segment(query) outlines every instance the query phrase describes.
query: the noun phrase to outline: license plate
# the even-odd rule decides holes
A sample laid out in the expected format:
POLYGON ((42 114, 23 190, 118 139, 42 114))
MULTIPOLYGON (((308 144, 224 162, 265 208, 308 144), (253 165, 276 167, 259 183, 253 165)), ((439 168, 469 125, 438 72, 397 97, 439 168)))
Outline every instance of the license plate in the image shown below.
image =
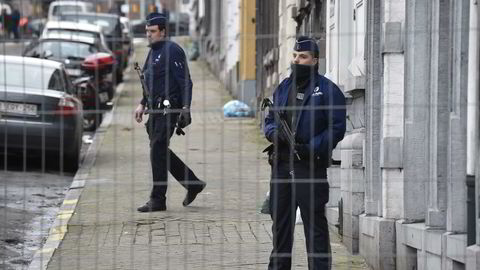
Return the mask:
POLYGON ((99 94, 99 98, 101 103, 104 103, 108 101, 108 93, 102 92, 100 93, 99 94))
POLYGON ((0 112, 4 113, 13 114, 27 115, 36 116, 37 114, 37 105, 29 104, 18 103, 4 102, 0 102, 0 112))
POLYGON ((79 69, 68 69, 66 70, 69 75, 72 76, 80 76, 81 74, 81 70, 79 69))

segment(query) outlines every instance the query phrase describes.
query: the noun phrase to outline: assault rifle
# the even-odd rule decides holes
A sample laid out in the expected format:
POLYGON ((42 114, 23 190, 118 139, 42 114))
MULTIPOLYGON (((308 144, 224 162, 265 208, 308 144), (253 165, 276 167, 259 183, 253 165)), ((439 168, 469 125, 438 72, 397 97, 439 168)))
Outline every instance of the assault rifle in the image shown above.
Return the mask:
POLYGON ((285 135, 287 140, 290 147, 293 151, 294 155, 296 156, 298 160, 301 160, 299 155, 297 151, 295 149, 295 138, 293 133, 287 123, 284 117, 283 118, 279 111, 273 108, 273 104, 271 100, 267 98, 264 98, 261 104, 261 108, 263 112, 268 106, 269 108, 274 110, 273 112, 276 120, 277 119, 278 119, 280 123, 281 132, 285 135))
MULTIPOLYGON (((144 75, 140 67, 139 66, 138 62, 135 62, 134 65, 134 69, 136 70, 140 80, 143 92, 143 94, 147 99, 148 101, 149 96, 148 91, 147 91, 145 86, 144 75)), ((148 105, 148 102, 147 103, 148 105)))

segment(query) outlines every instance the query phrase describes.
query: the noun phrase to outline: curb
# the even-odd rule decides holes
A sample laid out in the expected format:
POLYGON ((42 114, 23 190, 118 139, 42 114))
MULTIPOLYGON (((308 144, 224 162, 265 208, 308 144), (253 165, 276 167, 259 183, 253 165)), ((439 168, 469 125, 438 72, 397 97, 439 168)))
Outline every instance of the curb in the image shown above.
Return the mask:
MULTIPOLYGON (((89 146, 83 162, 73 178, 73 181, 66 194, 63 202, 58 211, 55 219, 51 226, 47 239, 41 248, 36 251, 28 267, 29 270, 47 269, 48 265, 56 250, 64 238, 68 230, 68 224, 73 214, 85 186, 85 181, 88 177, 89 173, 95 162, 98 150, 102 144, 105 134, 111 123, 115 112, 117 103, 123 91, 125 83, 122 83, 117 86, 116 93, 113 99, 113 105, 111 110, 105 113, 104 119, 96 131, 91 145, 89 146)), ((125 71, 124 79, 129 79, 130 65, 125 71)))

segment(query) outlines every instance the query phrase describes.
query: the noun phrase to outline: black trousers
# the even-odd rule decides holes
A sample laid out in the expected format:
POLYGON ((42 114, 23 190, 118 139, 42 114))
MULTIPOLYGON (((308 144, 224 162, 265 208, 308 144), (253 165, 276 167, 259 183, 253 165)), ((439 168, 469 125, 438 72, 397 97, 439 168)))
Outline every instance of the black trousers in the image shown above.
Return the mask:
POLYGON ((286 161, 279 161, 272 165, 272 177, 270 187, 270 205, 272 221, 273 247, 268 268, 270 270, 282 270, 291 269, 291 256, 294 237, 294 232, 296 216, 296 210, 298 206, 301 212, 301 216, 303 221, 308 261, 308 269, 313 270, 331 269, 331 255, 330 244, 327 220, 325 214, 325 205, 328 201, 329 193, 329 186, 327 181, 326 168, 315 168, 314 165, 304 161, 297 161, 293 163, 286 161))
POLYGON ((201 186, 202 183, 189 167, 169 148, 169 143, 174 131, 178 115, 179 114, 166 114, 168 115, 158 114, 151 114, 146 124, 147 132, 149 134, 150 144, 150 156, 153 179, 153 188, 150 196, 152 200, 166 201, 168 170, 180 184, 188 190, 191 190, 201 186))

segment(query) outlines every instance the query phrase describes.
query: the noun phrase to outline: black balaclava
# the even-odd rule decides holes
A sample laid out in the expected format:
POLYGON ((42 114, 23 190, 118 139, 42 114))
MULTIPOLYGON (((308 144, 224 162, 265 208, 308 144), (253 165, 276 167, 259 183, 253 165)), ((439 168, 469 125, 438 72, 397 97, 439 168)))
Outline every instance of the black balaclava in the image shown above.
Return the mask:
POLYGON ((313 77, 316 73, 318 69, 318 64, 314 65, 315 66, 308 65, 296 64, 292 63, 291 66, 292 74, 291 72, 291 77, 297 85, 303 85, 313 77))
MULTIPOLYGON (((291 63, 291 77, 297 85, 304 85, 312 77, 317 73, 318 69, 318 63, 313 66, 307 65, 297 64, 291 63)), ((297 38, 295 43, 294 50, 299 52, 304 51, 309 51, 314 57, 318 57, 319 49, 314 39, 305 36, 301 36, 297 38)))

